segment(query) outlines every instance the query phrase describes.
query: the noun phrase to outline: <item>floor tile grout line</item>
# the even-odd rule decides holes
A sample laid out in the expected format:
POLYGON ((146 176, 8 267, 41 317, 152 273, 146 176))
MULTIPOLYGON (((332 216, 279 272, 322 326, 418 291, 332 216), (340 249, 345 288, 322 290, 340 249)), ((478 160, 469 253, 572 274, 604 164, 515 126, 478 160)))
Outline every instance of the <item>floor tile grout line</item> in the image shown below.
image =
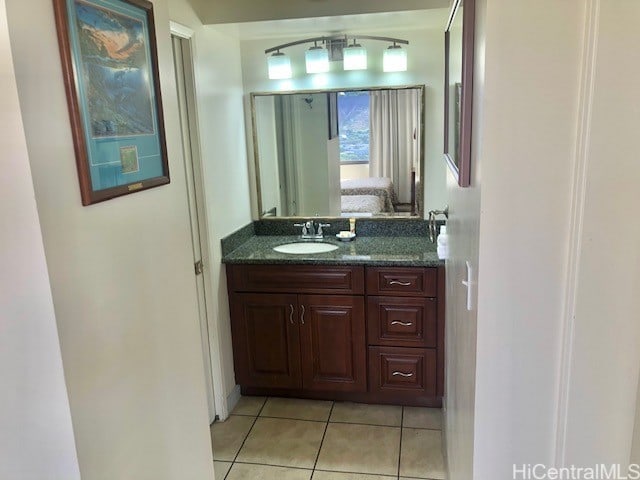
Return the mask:
POLYGON ((233 459, 232 464, 224 478, 226 480, 232 470, 235 463, 241 451, 245 444, 245 443, 258 420, 260 414, 264 408, 269 397, 265 397, 265 399, 257 414, 254 418, 254 420, 250 428, 244 438, 241 445, 233 459))
MULTIPOLYGON (((355 471, 339 470, 315 469, 314 469, 313 473, 317 472, 328 473, 337 473, 355 475, 359 475, 372 476, 389 478, 389 477, 393 478, 396 476, 388 474, 372 473, 355 471)), ((421 480, 433 480, 431 479, 418 479, 421 480)), ((415 480, 412 477, 411 480, 415 480)))
POLYGON ((314 474, 321 451, 328 427, 330 423, 330 419, 334 408, 335 406, 335 401, 333 401, 331 406, 328 417, 326 422, 324 431, 316 457, 313 467, 312 476, 311 474, 311 479, 313 479, 314 474))
MULTIPOLYGON (((368 423, 348 421, 333 421, 329 420, 329 423, 340 424, 345 424, 369 426, 389 427, 394 428, 400 428, 400 427, 412 429, 423 430, 438 431, 442 432, 442 428, 434 428, 406 425, 408 426, 400 425, 401 424, 395 425, 376 423, 368 423)), ((289 417, 280 417, 274 416, 260 415, 259 419, 260 418, 264 418, 288 420, 296 420, 320 423, 326 423, 326 420, 317 420, 301 418, 289 417)), ((255 415, 237 414, 233 414, 230 416, 256 417, 255 415)))
POLYGON ((248 465, 263 466, 280 468, 300 470, 312 472, 312 468, 308 467, 292 466, 293 465, 276 464, 262 463, 243 461, 237 461, 233 463, 235 464, 244 465, 248 465))

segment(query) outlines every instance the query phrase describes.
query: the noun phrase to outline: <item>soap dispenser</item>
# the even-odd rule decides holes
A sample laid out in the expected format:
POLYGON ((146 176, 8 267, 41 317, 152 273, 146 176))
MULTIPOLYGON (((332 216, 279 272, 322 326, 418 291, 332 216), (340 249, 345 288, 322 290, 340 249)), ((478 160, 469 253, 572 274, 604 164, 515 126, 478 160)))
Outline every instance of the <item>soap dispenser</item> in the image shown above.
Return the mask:
POLYGON ((448 259, 449 255, 448 237, 447 233, 447 229, 446 225, 440 226, 440 232, 437 238, 437 253, 439 258, 443 260, 448 259))

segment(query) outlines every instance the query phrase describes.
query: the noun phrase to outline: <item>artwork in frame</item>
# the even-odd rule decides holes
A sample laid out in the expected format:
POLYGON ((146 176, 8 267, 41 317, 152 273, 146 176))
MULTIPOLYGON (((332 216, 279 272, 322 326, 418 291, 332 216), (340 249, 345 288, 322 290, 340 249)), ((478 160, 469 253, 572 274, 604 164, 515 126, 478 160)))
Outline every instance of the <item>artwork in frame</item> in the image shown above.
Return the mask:
POLYGON ((54 4, 59 43, 83 206, 88 205, 123 195, 170 183, 157 59, 157 52, 152 4, 145 0, 53 0, 54 4))

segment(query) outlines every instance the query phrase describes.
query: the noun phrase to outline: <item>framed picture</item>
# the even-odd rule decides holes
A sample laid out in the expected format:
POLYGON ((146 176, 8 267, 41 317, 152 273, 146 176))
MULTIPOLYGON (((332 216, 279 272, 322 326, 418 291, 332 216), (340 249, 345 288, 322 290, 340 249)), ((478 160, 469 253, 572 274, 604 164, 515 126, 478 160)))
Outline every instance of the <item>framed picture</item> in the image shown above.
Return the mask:
POLYGON ((157 60, 157 52, 152 4, 145 0, 53 0, 64 77, 82 200, 82 205, 89 205, 119 196, 170 183, 157 60))

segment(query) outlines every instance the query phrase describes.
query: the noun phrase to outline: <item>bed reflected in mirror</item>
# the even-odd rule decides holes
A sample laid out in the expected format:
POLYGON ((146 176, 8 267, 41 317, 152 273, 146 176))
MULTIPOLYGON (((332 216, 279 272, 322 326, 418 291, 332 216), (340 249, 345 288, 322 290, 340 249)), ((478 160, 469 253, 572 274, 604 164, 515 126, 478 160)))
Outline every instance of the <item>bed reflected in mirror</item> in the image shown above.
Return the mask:
POLYGON ((423 148, 424 86, 395 87, 285 93, 252 93, 251 98, 258 206, 262 217, 274 216, 283 217, 397 217, 422 215, 422 193, 421 180, 424 174, 423 148))

